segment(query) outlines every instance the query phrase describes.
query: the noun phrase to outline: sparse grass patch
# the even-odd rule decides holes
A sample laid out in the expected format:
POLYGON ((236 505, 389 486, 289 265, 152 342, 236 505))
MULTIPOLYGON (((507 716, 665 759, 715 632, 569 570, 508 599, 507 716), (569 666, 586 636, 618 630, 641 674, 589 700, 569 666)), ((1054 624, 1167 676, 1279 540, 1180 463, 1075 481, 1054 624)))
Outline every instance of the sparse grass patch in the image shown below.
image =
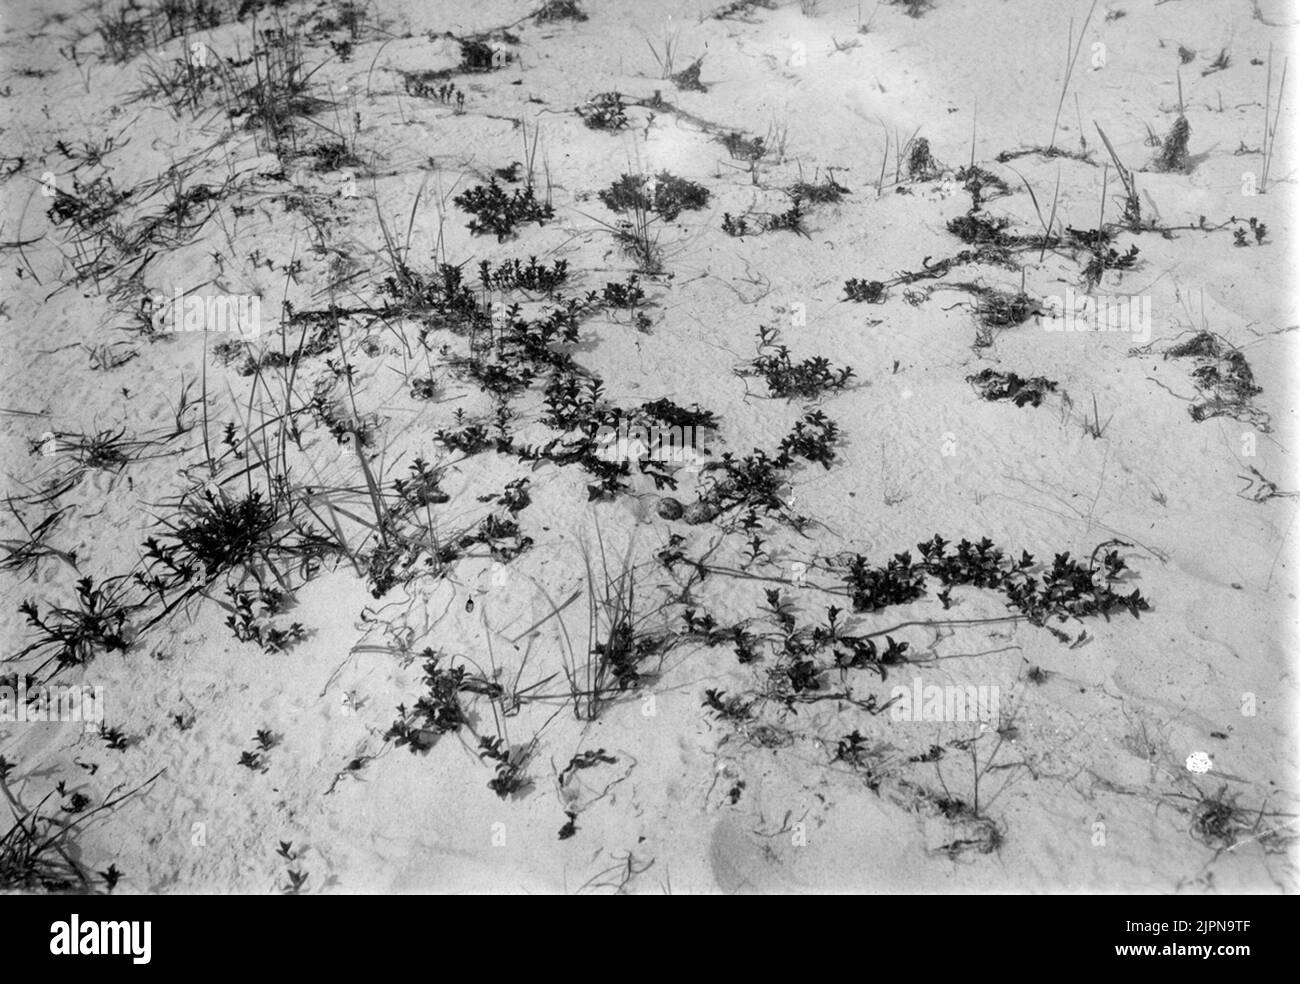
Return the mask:
POLYGON ((87 664, 100 652, 124 651, 128 648, 127 619, 140 606, 127 602, 123 597, 120 584, 114 586, 96 585, 92 577, 83 577, 77 582, 75 607, 51 606, 42 614, 35 603, 29 600, 21 603, 18 608, 37 638, 12 658, 21 660, 32 654, 43 659, 34 670, 38 674, 51 664, 55 664, 50 677, 64 669, 87 664))
POLYGON ((1276 134, 1281 112, 1283 96, 1289 59, 1284 59, 1279 85, 1275 95, 1272 86, 1273 69, 1272 46, 1270 43, 1269 55, 1267 65, 1266 92, 1264 104, 1264 131, 1261 149, 1263 156, 1262 169, 1259 184, 1259 193, 1266 194, 1275 150, 1276 134), (1271 123, 1269 116, 1271 108, 1273 112, 1271 123), (1271 104, 1276 97, 1276 107, 1271 104))
POLYGON ((75 552, 61 551, 47 541, 62 518, 64 510, 60 509, 50 513, 33 525, 29 525, 11 501, 10 508, 23 531, 23 537, 19 539, 0 539, 0 551, 4 552, 0 559, 0 570, 11 572, 21 572, 29 576, 35 575, 39 561, 47 557, 54 557, 75 564, 75 552))
POLYGON ((144 12, 133 2, 120 4, 114 12, 100 12, 97 28, 104 45, 106 55, 109 60, 119 64, 129 61, 145 50, 149 43, 149 28, 144 12))
POLYGON ((1268 811, 1264 805, 1257 810, 1246 809, 1238 804, 1238 794, 1229 794, 1225 783, 1213 794, 1202 794, 1191 810, 1190 836, 1201 844, 1218 852, 1232 849, 1248 841, 1256 842, 1266 854, 1285 854, 1296 840, 1295 834, 1288 829, 1293 823, 1263 825, 1266 818, 1272 821, 1286 816, 1268 811))
POLYGON ((281 568, 290 563, 301 579, 312 577, 324 557, 337 554, 342 546, 296 517, 294 492, 284 480, 278 480, 270 498, 257 488, 240 497, 229 495, 211 483, 181 495, 176 513, 163 519, 167 532, 162 538, 150 537, 145 540, 144 569, 133 573, 134 582, 164 603, 164 613, 196 594, 203 594, 219 578, 238 586, 249 577, 264 589, 273 582, 285 587, 289 571, 281 568))
POLYGON ((670 642, 669 636, 648 629, 647 622, 659 613, 654 609, 645 609, 637 594, 637 567, 634 557, 634 541, 630 540, 624 553, 612 565, 598 524, 595 529, 599 570, 590 549, 584 549, 588 606, 588 654, 583 666, 566 665, 565 673, 573 699, 575 715, 580 719, 595 720, 602 708, 618 694, 641 687, 645 674, 644 664, 665 651, 670 642))
POLYGON ((72 794, 77 810, 56 811, 45 807, 57 790, 52 790, 32 808, 24 808, 8 785, 8 777, 13 765, 0 757, 0 784, 14 823, 0 835, 0 891, 26 893, 43 891, 54 894, 100 894, 101 890, 112 891, 124 874, 113 864, 98 873, 85 866, 76 836, 85 825, 149 786, 158 776, 154 776, 132 789, 105 799, 99 806, 86 810, 90 800, 83 794, 72 794), (75 819, 58 816, 58 812, 75 814, 75 819))
POLYGON ((235 104, 228 112, 233 119, 243 117, 245 130, 261 130, 267 146, 283 159, 297 150, 296 118, 310 115, 328 106, 328 102, 308 94, 309 82, 314 71, 305 67, 300 35, 280 29, 268 29, 260 33, 260 42, 254 49, 251 57, 229 80, 235 104))
POLYGON ((1058 129, 1061 112, 1068 93, 1070 81, 1077 61, 1088 26, 1095 11, 1096 0, 1093 1, 1083 22, 1076 41, 1073 30, 1074 18, 1070 18, 1066 49, 1066 58, 1060 94, 1047 150, 1049 154, 1055 151, 1055 137, 1058 129))
POLYGON ((355 154, 346 141, 338 140, 315 145, 307 151, 307 155, 312 161, 312 169, 318 172, 331 172, 351 168, 360 168, 364 163, 355 154))
POLYGON ((838 203, 845 195, 850 194, 849 189, 835 181, 833 172, 829 171, 822 181, 807 182, 802 180, 797 182, 788 189, 788 193, 797 201, 814 204, 838 203))

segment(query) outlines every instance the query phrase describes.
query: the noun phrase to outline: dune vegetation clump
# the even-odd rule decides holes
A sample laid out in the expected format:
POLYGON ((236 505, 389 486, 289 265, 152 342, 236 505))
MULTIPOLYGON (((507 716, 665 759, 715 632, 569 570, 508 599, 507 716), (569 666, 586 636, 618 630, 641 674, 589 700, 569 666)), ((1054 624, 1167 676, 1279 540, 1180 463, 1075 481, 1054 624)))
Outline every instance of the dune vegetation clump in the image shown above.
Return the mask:
POLYGON ((1166 136, 1156 159, 1156 166, 1159 171, 1184 173, 1189 170, 1189 155, 1188 146, 1191 130, 1190 125, 1186 117, 1180 113, 1166 136))

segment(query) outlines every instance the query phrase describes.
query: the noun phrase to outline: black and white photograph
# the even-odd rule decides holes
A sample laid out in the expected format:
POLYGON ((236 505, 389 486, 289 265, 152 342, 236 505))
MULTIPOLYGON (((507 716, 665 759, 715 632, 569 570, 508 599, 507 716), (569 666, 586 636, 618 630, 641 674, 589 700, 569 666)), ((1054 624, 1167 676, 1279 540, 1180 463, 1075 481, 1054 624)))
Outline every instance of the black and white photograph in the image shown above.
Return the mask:
MULTIPOLYGON (((1296 281, 1298 3, 1282 0, 2 0, 0 6, 0 894, 100 896, 727 895, 1277 896, 1296 893, 1300 844, 1297 589, 1300 314, 1296 281)), ((102 931, 74 905, 32 947, 56 955, 145 954, 147 942, 102 931)), ((1099 944, 1162 943, 1157 912, 1131 908, 1131 928, 1099 944)))

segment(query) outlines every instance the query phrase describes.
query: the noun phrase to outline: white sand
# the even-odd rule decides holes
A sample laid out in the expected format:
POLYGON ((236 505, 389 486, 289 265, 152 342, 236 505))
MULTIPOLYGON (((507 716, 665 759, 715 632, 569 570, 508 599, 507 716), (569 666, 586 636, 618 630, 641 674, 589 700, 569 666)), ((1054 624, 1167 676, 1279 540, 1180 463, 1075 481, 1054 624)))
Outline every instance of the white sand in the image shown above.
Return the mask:
MULTIPOLYGON (((565 258, 571 292, 622 280, 633 267, 596 218, 614 220, 594 194, 639 163, 704 183, 713 196, 704 211, 687 211, 661 230, 667 276, 648 282, 650 332, 602 316, 584 322, 575 357, 620 405, 664 397, 709 408, 722 422, 713 454, 774 448, 803 412, 733 372, 754 354, 760 324, 779 328, 795 359, 821 354, 857 372, 852 388, 817 401, 843 434, 837 463, 792 472, 796 510, 819 521, 804 537, 768 524, 768 552, 748 577, 717 573, 695 595, 697 609, 758 629, 764 590, 794 562, 864 552, 875 564, 938 533, 951 540, 987 536, 1010 552, 1086 557, 1105 539, 1134 544, 1122 552, 1153 609, 1061 627, 1087 644, 1072 649, 1028 623, 945 624, 1004 612, 999 594, 959 587, 946 613, 934 597, 852 618, 856 632, 927 622, 891 632, 925 662, 849 673, 855 696, 885 700, 896 683, 998 687, 1002 721, 895 721, 839 701, 767 709, 768 730, 736 728, 700 707, 710 687, 733 695, 762 688, 773 657, 740 666, 731 646, 680 642, 648 685, 581 723, 562 701, 528 703, 505 723, 515 745, 537 738, 528 790, 504 801, 485 786, 492 774, 467 729, 421 756, 382 739, 422 690, 418 652, 427 645, 524 685, 559 674, 564 646, 539 582, 558 603, 585 585, 582 544, 593 550, 598 527, 614 555, 632 541, 641 599, 650 608, 666 600, 674 578, 654 558, 673 532, 716 565, 743 567, 744 535, 665 521, 651 501, 625 495, 613 503, 588 504, 588 474, 486 453, 457 464, 446 476, 451 502, 433 507, 440 531, 476 525, 511 478, 528 475, 532 504, 517 516, 534 545, 495 578, 481 547, 443 578, 420 577, 377 600, 350 564, 326 565, 277 624, 303 623, 310 637, 286 654, 233 638, 214 599, 198 602, 58 680, 104 686, 107 721, 134 741, 116 752, 76 724, 0 724, 10 788, 30 808, 60 780, 100 802, 162 771, 142 792, 79 831, 79 857, 92 871, 118 865, 121 892, 271 892, 306 872, 305 891, 354 892, 1287 892, 1296 886, 1295 498, 1251 501, 1247 469, 1300 490, 1290 455, 1300 321, 1291 283, 1296 211, 1292 68, 1268 194, 1242 195, 1242 172, 1259 172, 1266 67, 1271 45, 1275 86, 1283 59, 1296 54, 1293 6, 1280 0, 1099 4, 1077 64, 1055 142, 1093 162, 1031 155, 996 163, 998 152, 1045 144, 1051 135, 1072 15, 1078 26, 1088 5, 1033 0, 938 0, 922 17, 883 4, 857 35, 857 3, 825 0, 812 18, 794 4, 722 21, 700 4, 586 2, 587 22, 515 26, 517 60, 499 72, 458 77, 467 112, 404 92, 400 72, 449 67, 455 48, 426 34, 471 34, 519 21, 525 2, 377 2, 348 62, 310 41, 311 92, 325 99, 345 85, 367 168, 306 176, 326 252, 301 210, 287 211, 274 157, 215 104, 177 119, 156 99, 133 100, 147 60, 180 56, 181 38, 119 66, 102 58, 90 11, 71 1, 0 11, 0 141, 22 166, 1 184, 4 391, 0 416, 7 496, 30 497, 77 462, 28 452, 46 432, 155 436, 221 336, 189 332, 154 341, 127 332, 135 302, 113 298, 139 261, 71 283, 72 239, 47 218, 41 176, 52 171, 60 188, 106 173, 123 190, 156 179, 175 161, 197 166, 186 184, 231 182, 216 214, 189 243, 158 252, 141 281, 151 294, 215 282, 230 293, 260 292, 271 344, 282 297, 300 310, 327 306, 331 267, 358 273, 339 303, 377 303, 375 287, 388 274, 375 207, 403 237, 422 187, 411 230, 411 264, 428 272, 440 236, 471 279, 481 258, 565 258), (1031 236, 1042 230, 1019 171, 1047 210, 1059 178, 1058 222, 1095 229, 1107 156, 1092 122, 1100 124, 1167 227, 1258 217, 1264 243, 1237 248, 1230 231, 1119 232, 1116 246, 1141 250, 1135 269, 1106 272, 1098 295, 1150 297, 1152 350, 1144 357, 1119 333, 1049 333, 1038 318, 975 351, 971 297, 944 284, 978 280, 1017 289, 1020 274, 990 267, 960 267, 915 289, 935 288, 914 306, 899 286, 879 305, 844 302, 846 279, 885 280, 959 251, 945 224, 970 206, 937 179, 874 195, 886 133, 918 133, 954 169, 974 159, 1012 185, 987 205, 1031 236), (549 166, 557 219, 521 227, 516 241, 471 236, 450 198, 524 155, 513 119, 525 118, 549 166), (1192 330, 1211 329, 1245 353, 1267 432, 1228 416, 1193 422, 1190 362, 1159 354, 1192 330), (631 128, 617 135, 585 128, 573 108, 605 90, 676 106, 718 128, 784 135, 784 161, 764 160, 756 187, 716 140, 688 117, 630 109, 631 128), (784 210, 782 191, 829 168, 853 193, 837 204, 811 206, 807 235, 726 236, 722 215, 784 210), (1037 408, 979 401, 964 377, 988 366, 1057 380, 1059 393, 1037 408), (1192 836, 1197 804, 1221 790, 1245 811, 1265 813, 1231 848, 1192 836), (1185 175, 1152 170, 1147 125, 1162 137, 1178 115, 1177 70, 1191 128, 1192 169, 1185 175), (644 40, 680 30, 678 65, 705 53, 700 94, 663 82, 644 40), (862 772, 833 759, 837 740, 858 729, 877 756, 874 792, 862 772), (54 144, 115 139, 98 166, 67 159, 54 144), (237 764, 259 728, 281 736, 256 773, 237 764), (985 823, 940 813, 935 797, 978 798, 985 823), (603 748, 615 761, 556 778, 574 755, 603 748), (1082 428, 1094 398, 1107 424, 1100 440, 1082 428), (1187 770, 1187 756, 1205 751, 1207 774, 1187 770), (79 66, 57 52, 76 36, 79 66), (1229 67, 1203 76, 1221 48, 1229 67), (908 761, 943 745, 941 761, 908 761)), ((182 490, 207 477, 201 425, 118 470, 91 471, 56 501, 66 510, 50 541, 78 565, 50 558, 3 574, 5 654, 32 641, 17 605, 72 604, 76 579, 130 572, 182 490)), ((455 409, 488 413, 486 393, 439 368, 440 403, 414 402, 400 355, 349 352, 362 411, 382 418, 372 466, 389 488, 418 455, 436 464, 452 456, 432 439, 455 409)), ((268 394, 209 356, 206 382, 213 442, 230 422, 242 435, 268 394)), ((364 488, 356 457, 306 416, 296 478, 314 484, 364 488)), ((1035 298, 1079 289, 1080 263, 1049 251, 1021 253, 1025 289, 1035 298)), ((838 581, 825 571, 788 593, 805 624, 821 622, 838 581)), ((214 59, 249 52, 250 21, 200 34, 214 59)), ((518 433, 542 441, 540 383, 519 401, 518 433)), ((16 502, 3 513, 5 541, 57 506, 16 502)), ((563 612, 574 647, 585 649, 586 600, 563 612)), ((495 735, 485 698, 465 697, 476 731, 495 735)), ((303 360, 300 394, 329 374, 324 356, 303 360)), ((1120 187, 1110 167, 1106 220, 1119 223, 1120 187)), ((651 628, 681 630, 681 606, 650 620, 651 628)), ((122 214, 157 213, 169 191, 122 214)), ((319 21, 312 4, 291 3, 286 14, 319 21)))

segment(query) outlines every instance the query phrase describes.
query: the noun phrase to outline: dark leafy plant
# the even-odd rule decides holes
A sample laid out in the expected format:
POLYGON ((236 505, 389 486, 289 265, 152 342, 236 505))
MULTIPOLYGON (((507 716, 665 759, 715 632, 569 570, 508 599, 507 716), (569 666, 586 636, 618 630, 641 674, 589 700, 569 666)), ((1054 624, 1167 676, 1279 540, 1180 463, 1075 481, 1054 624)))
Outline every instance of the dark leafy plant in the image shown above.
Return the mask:
POLYGON ((1136 589, 1126 596, 1113 589, 1127 567, 1115 551, 1108 552, 1099 567, 1096 563, 1096 551, 1087 566, 1071 559, 1068 553, 1056 555, 1051 566, 1036 577, 1029 572, 1035 566, 1032 556, 1024 552, 1018 560, 1008 557, 986 537, 975 544, 963 539, 952 554, 947 551, 948 542, 937 535, 930 541, 917 544, 922 560, 916 564, 909 553, 898 554, 883 567, 870 567, 861 556, 854 558, 846 577, 855 611, 873 611, 888 605, 915 601, 925 594, 925 576, 933 576, 946 586, 966 585, 1002 591, 1011 607, 1018 610, 1034 624, 1043 626, 1049 618, 1065 619, 1099 615, 1106 617, 1114 610, 1127 610, 1135 617, 1150 606, 1136 589))
POLYGON ((707 689, 702 706, 708 707, 721 718, 734 721, 744 721, 749 719, 751 715, 751 703, 746 701, 743 697, 736 695, 728 697, 725 691, 714 689, 707 689))
POLYGON ((912 565, 910 554, 902 553, 888 561, 884 567, 871 567, 863 556, 857 555, 851 561, 846 579, 854 612, 871 612, 891 605, 908 603, 924 596, 924 571, 912 565))
POLYGON ((1040 376, 1028 378, 1023 378, 1012 372, 1006 372, 987 368, 966 378, 979 393, 982 399, 991 401, 1010 400, 1018 407, 1029 405, 1036 407, 1040 405, 1044 396, 1049 392, 1056 392, 1057 383, 1040 376))
POLYGON ((834 761, 841 761, 853 766, 862 766, 869 752, 868 739, 856 729, 837 741, 834 761))
POLYGON ((493 233, 499 242, 503 242, 512 235, 517 224, 529 222, 544 224, 554 216, 552 205, 536 200, 533 186, 529 184, 507 196, 494 175, 488 186, 478 185, 453 198, 455 204, 474 217, 467 226, 473 234, 493 233))
POLYGON ((502 738, 485 736, 479 738, 480 758, 496 762, 494 778, 486 784, 502 799, 525 791, 531 783, 524 774, 524 769, 532 755, 535 743, 513 749, 509 748, 502 738))
POLYGON ((517 259, 503 261, 494 271, 488 259, 480 262, 480 281, 486 289, 510 290, 519 289, 551 295, 568 280, 568 262, 562 259, 554 261, 550 267, 545 264, 538 264, 536 256, 530 256, 527 264, 523 264, 517 259))
POLYGON ((618 213, 632 212, 638 209, 654 212, 667 222, 675 219, 682 211, 703 209, 707 204, 710 196, 708 189, 697 183, 673 175, 665 170, 653 176, 624 174, 610 188, 599 191, 598 197, 611 210, 618 213))
POLYGON ((995 290, 984 290, 979 293, 975 308, 975 314, 982 324, 991 327, 1011 327, 1021 324, 1033 316, 1044 313, 1042 305, 1022 291, 1015 292, 995 290))
POLYGON ((540 23, 546 23, 564 20, 585 21, 589 18, 581 9, 577 0, 547 0, 532 15, 535 22, 540 23))
POLYGON ((820 464, 828 470, 835 457, 835 445, 839 435, 838 425, 819 410, 808 411, 801 420, 797 421, 793 429, 782 441, 779 448, 782 453, 801 457, 820 464))
POLYGON ((952 218, 947 224, 947 230, 967 244, 991 244, 1001 246, 1010 245, 1014 240, 1004 231, 1010 226, 1010 220, 1004 217, 993 218, 976 212, 970 212, 952 218))
POLYGON ((494 501, 505 508, 513 516, 532 503, 529 493, 530 479, 523 477, 512 481, 507 484, 501 494, 497 496, 492 495, 480 497, 479 501, 494 501))
POLYGON ((466 423, 463 410, 458 409, 456 415, 456 430, 440 429, 435 433, 435 439, 446 448, 470 456, 487 449, 492 444, 487 426, 480 422, 466 423))
POLYGON ((734 18, 748 22, 753 22, 748 16, 756 9, 772 10, 776 8, 776 0, 731 0, 731 2, 714 11, 711 16, 716 20, 722 20, 734 18))
POLYGON ((450 495, 440 488, 441 473, 433 470, 423 458, 417 457, 409 467, 409 477, 405 479, 396 479, 392 485, 404 508, 414 510, 422 509, 429 505, 441 504, 450 500, 450 495))
POLYGON ((532 538, 523 534, 517 521, 513 518, 490 514, 483 519, 475 530, 462 536, 457 543, 462 548, 467 548, 477 543, 482 543, 488 546, 491 557, 502 563, 509 562, 530 548, 534 542, 532 538))
POLYGON ((364 164, 355 154, 349 144, 342 140, 336 140, 314 146, 306 153, 312 160, 312 169, 318 172, 332 172, 350 168, 359 168, 364 164))
POLYGON ((426 648, 422 654, 424 658, 424 683, 428 691, 417 700, 412 710, 408 711, 404 704, 398 707, 399 716, 384 735, 385 740, 392 740, 398 747, 407 746, 412 753, 428 751, 440 736, 459 730, 468 720, 459 699, 459 694, 473 689, 474 684, 467 683, 465 667, 444 668, 440 666, 442 654, 426 648))
POLYGON ((584 106, 578 108, 577 112, 588 128, 609 131, 618 131, 627 127, 626 107, 620 93, 612 91, 598 94, 590 99, 584 106))
POLYGON ((739 507, 752 511, 759 509, 781 515, 787 508, 786 499, 782 493, 788 483, 786 472, 791 462, 789 456, 783 453, 773 457, 760 449, 755 449, 751 454, 739 457, 732 452, 724 452, 717 461, 709 461, 702 470, 704 485, 700 500, 721 511, 739 507))
POLYGON ((806 236, 807 232, 803 226, 803 220, 806 214, 801 201, 797 196, 792 199, 791 207, 784 212, 772 214, 765 216, 763 226, 765 231, 792 231, 806 236))
POLYGON ((932 9, 934 5, 933 0, 888 0, 889 4, 893 6, 900 6, 904 8, 904 12, 910 17, 915 18, 920 18, 927 10, 932 9))
POLYGON ((1086 284, 1094 286, 1099 283, 1105 270, 1112 269, 1126 270, 1135 267, 1140 249, 1135 245, 1131 245, 1127 251, 1122 254, 1112 247, 1101 247, 1092 254, 1083 272, 1083 278, 1086 284))
POLYGON ((795 693, 817 690, 821 688, 820 673, 816 663, 810 659, 797 659, 784 668, 784 673, 791 687, 795 693))
POLYGON ((856 302, 881 303, 884 299, 886 292, 886 285, 879 281, 868 281, 855 278, 846 281, 844 289, 847 299, 856 302))
POLYGON ((733 237, 740 237, 746 235, 749 231, 747 220, 743 216, 738 218, 732 216, 730 212, 725 212, 723 216, 722 229, 729 235, 733 237))
POLYGON ((108 748, 117 751, 125 751, 131 743, 126 733, 117 727, 109 727, 101 723, 99 736, 105 743, 108 748))
POLYGON ((776 344, 777 330, 762 325, 759 330, 759 345, 760 355, 739 371, 741 375, 764 377, 772 396, 778 397, 812 399, 825 392, 843 389, 854 374, 851 366, 835 370, 827 358, 818 355, 797 363, 792 361, 787 346, 776 344))
POLYGON ((763 137, 748 138, 738 131, 731 131, 720 138, 732 158, 753 162, 763 157, 768 151, 763 137))
POLYGON ((623 282, 608 281, 602 290, 601 299, 609 307, 628 309, 634 308, 644 300, 646 294, 640 285, 640 277, 634 272, 623 282))
POLYGON ((288 628, 279 628, 270 622, 270 617, 282 610, 282 601, 278 592, 271 589, 262 589, 260 603, 261 611, 257 612, 254 607, 255 599, 253 594, 228 586, 227 591, 231 598, 234 609, 225 622, 239 642, 255 642, 268 654, 284 652, 305 639, 307 634, 302 624, 294 621, 288 628))
POLYGON ((707 92, 709 88, 701 81, 700 76, 704 55, 700 55, 687 67, 668 76, 678 90, 686 91, 707 92))
POLYGON ((436 399, 439 393, 439 386, 432 376, 412 378, 410 382, 410 394, 413 399, 421 401, 432 401, 436 399))
POLYGON ((908 158, 907 169, 909 177, 915 180, 929 180, 935 177, 939 171, 939 166, 932 155, 928 139, 919 136, 912 143, 908 158))
POLYGON ((1267 429, 1267 421, 1251 405, 1252 398, 1262 391, 1244 354, 1221 337, 1209 331, 1201 331, 1188 340, 1170 347, 1164 353, 1165 358, 1192 358, 1197 364, 1190 374, 1203 396, 1188 407, 1193 420, 1199 421, 1219 416, 1227 416, 1249 421, 1267 429))
POLYGON ((991 189, 1000 195, 1010 194, 1010 189, 1006 181, 984 168, 972 164, 957 171, 955 178, 972 197, 972 211, 978 211, 988 198, 987 191, 991 189))
POLYGON ((1185 173, 1189 168, 1189 159, 1188 144, 1190 136, 1190 125, 1185 116, 1180 113, 1165 139, 1155 162, 1156 169, 1161 171, 1185 173))

